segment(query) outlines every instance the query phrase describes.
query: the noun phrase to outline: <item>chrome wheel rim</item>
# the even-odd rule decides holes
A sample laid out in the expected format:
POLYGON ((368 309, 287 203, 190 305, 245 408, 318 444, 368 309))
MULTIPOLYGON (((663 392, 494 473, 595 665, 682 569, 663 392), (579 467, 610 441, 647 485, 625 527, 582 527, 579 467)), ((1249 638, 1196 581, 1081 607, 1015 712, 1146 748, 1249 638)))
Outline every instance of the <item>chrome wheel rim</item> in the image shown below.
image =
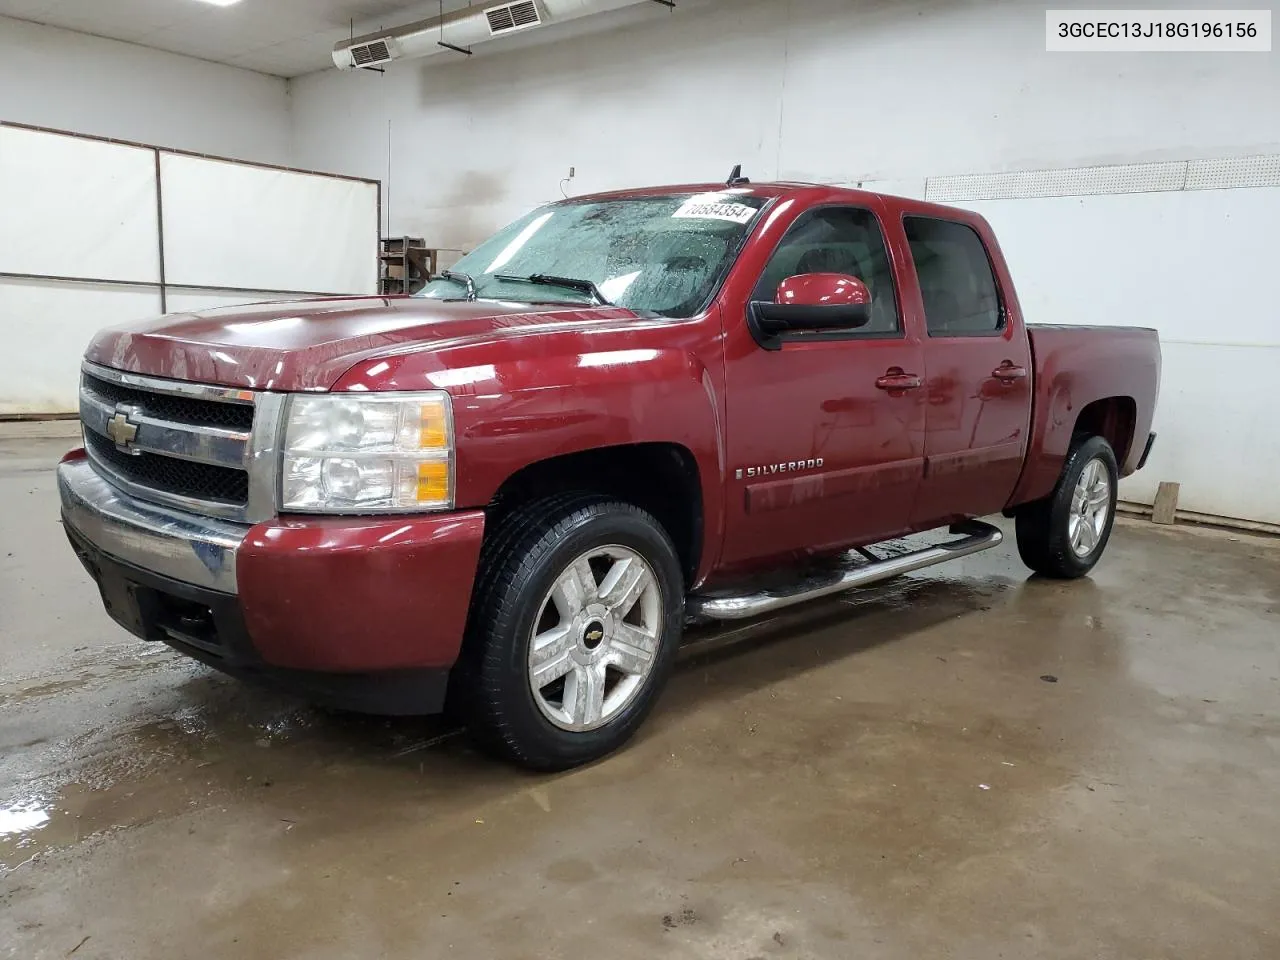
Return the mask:
POLYGON ((561 572, 541 603, 530 636, 527 674, 534 700, 543 716, 560 729, 577 732, 593 731, 614 719, 637 696, 656 663, 663 610, 661 590, 651 565, 635 551, 617 544, 594 548, 578 557, 561 572))
POLYGON ((1073 492, 1068 523, 1068 532, 1071 548, 1078 557, 1086 557, 1095 550, 1102 538, 1111 511, 1111 482, 1108 470, 1100 459, 1094 458, 1084 467, 1073 492))

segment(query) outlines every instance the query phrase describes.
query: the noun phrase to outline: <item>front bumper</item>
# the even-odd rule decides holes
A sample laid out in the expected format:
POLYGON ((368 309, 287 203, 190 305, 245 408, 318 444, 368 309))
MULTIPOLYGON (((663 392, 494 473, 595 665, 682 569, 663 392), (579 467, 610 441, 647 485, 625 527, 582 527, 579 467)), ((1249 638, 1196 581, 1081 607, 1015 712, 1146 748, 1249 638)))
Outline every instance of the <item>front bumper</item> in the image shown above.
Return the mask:
POLYGON ((64 523, 100 550, 124 562, 156 572, 167 577, 218 592, 237 593, 237 551, 250 526, 191 514, 144 502, 119 491, 96 472, 85 457, 61 462, 57 473, 64 523))
POLYGON ((379 713, 430 713, 441 708, 448 671, 459 654, 485 522, 482 511, 372 518, 285 517, 250 526, 159 507, 120 493, 81 458, 64 461, 57 469, 63 519, 71 544, 97 583, 109 614, 137 636, 165 643, 233 675, 276 682, 341 707, 379 713))

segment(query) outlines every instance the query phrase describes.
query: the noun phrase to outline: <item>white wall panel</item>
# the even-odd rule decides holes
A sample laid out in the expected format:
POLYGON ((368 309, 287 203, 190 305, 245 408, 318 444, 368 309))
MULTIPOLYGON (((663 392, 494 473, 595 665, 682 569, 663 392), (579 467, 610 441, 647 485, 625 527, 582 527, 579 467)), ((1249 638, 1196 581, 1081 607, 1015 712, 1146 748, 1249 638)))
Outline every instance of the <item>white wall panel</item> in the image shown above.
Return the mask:
MULTIPOLYGON (((76 407, 75 373, 87 342, 103 326, 161 313, 161 262, 155 150, 92 139, 0 126, 0 274, 39 274, 67 280, 0 280, 0 339, 17 361, 15 375, 6 376, 0 388, 0 415, 72 412, 76 407), (125 281, 130 286, 113 286, 96 280, 125 281)), ((279 289, 365 294, 376 290, 377 184, 162 153, 165 282, 201 287, 190 291, 169 290, 167 309, 177 311, 292 297, 279 289)))
POLYGON ((473 244, 531 205, 559 197, 559 181, 575 165, 569 193, 656 183, 715 180, 738 161, 750 177, 849 182, 1250 155, 1280 152, 1279 57, 1265 54, 1060 54, 1044 50, 1044 7, 1017 0, 714 0, 682 0, 675 12, 650 4, 528 33, 542 45, 510 49, 516 38, 476 45, 474 58, 409 60, 390 65, 385 75, 324 71, 293 81, 295 164, 380 178, 391 168, 391 234, 411 233, 443 247, 473 244), (627 27, 581 34, 623 19, 627 27))
MULTIPOLYGON (((267 163, 289 164, 289 102, 287 82, 275 77, 127 43, 0 17, 0 119, 267 163)), ((179 7, 174 3, 152 3, 156 10, 179 7)), ((97 6, 107 6, 120 0, 97 0, 97 6)))
POLYGON ((531 32, 554 37, 591 29, 596 21, 627 20, 630 28, 502 53, 493 52, 517 38, 477 44, 474 58, 436 58, 393 65, 385 75, 331 71, 294 81, 298 159, 323 158, 324 168, 377 178, 387 175, 388 119, 391 123, 392 172, 387 198, 392 214, 390 233, 427 237, 429 246, 469 247, 535 205, 561 198, 561 179, 576 165, 576 178, 564 187, 570 195, 642 184, 722 179, 740 162, 749 176, 764 180, 776 171, 780 91, 786 67, 782 36, 789 4, 731 0, 715 9, 686 9, 683 0, 677 13, 652 3, 531 32))
POLYGON ((167 281, 171 283, 254 289, 282 289, 322 293, 374 293, 377 288, 377 187, 373 184, 262 168, 186 156, 161 153, 167 281))
POLYGON ((981 212, 994 227, 1011 269, 1028 322, 1152 326, 1160 331, 1162 339, 1208 343, 1280 345, 1280 304, 1274 295, 1275 225, 1280 222, 1280 188, 1265 188, 966 202, 959 205, 981 212))
POLYGON ((0 125, 0 272, 89 277, 150 283, 159 280, 159 255, 154 153, 150 150, 0 125))
POLYGON ((79 363, 88 342, 100 328, 159 314, 159 293, 155 289, 0 279, 0 341, 5 344, 6 370, 0 381, 0 415, 69 412, 78 408, 79 363))
MULTIPOLYGON (((781 107, 779 175, 799 179, 861 179, 977 173, 1226 156, 1242 150, 1264 154, 1280 142, 1280 112, 1275 109, 1275 91, 1280 88, 1280 59, 1273 55, 1109 53, 1067 54, 1045 51, 1044 4, 1015 0, 803 0, 780 5, 784 31, 772 57, 785 56, 784 86, 775 92, 781 107)), ((725 12, 769 0, 730 0, 707 9, 725 22, 724 47, 737 40, 737 29, 725 12)), ((728 71, 749 72, 755 64, 734 64, 728 49, 719 46, 706 53, 728 71)), ((1165 0, 1133 0, 1127 8, 1173 6, 1165 0)), ((684 109, 697 110, 703 103, 695 98, 684 109)))
POLYGON ((1159 436, 1146 468, 1121 483, 1121 498, 1140 503, 1152 504, 1159 481, 1180 482, 1179 509, 1280 525, 1280 445, 1277 441, 1277 416, 1269 400, 1270 386, 1280 382, 1280 347, 1199 344, 1171 342, 1163 344, 1162 390, 1154 427, 1159 436))

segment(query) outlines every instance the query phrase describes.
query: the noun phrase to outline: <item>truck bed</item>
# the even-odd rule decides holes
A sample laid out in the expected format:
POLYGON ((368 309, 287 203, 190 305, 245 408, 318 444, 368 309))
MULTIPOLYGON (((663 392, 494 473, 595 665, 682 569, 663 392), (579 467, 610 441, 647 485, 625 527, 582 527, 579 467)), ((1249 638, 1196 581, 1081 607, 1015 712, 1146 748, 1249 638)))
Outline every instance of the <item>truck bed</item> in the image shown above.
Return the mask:
POLYGON ((1053 488, 1085 403, 1100 397, 1122 397, 1127 421, 1118 427, 1127 442, 1115 451, 1122 477, 1137 470, 1152 423, 1160 375, 1160 346, 1156 329, 1132 326, 1027 324, 1035 375, 1028 459, 1013 502, 1027 502, 1047 495, 1053 488))

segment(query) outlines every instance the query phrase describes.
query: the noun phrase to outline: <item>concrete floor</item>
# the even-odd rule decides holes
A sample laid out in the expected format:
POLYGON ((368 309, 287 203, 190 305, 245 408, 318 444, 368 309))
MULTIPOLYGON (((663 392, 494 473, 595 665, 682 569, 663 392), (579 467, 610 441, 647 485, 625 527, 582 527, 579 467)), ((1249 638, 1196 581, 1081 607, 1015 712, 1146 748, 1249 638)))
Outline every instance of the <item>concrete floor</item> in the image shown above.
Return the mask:
POLYGON ((639 739, 619 756, 566 775, 538 778, 483 759, 440 723, 337 716, 223 678, 162 648, 134 641, 108 621, 57 527, 50 465, 69 441, 0 442, 0 956, 106 958, 690 957, 708 958, 1133 957, 1280 957, 1280 548, 1276 540, 1123 521, 1093 578, 1067 584, 1028 580, 1010 545, 860 597, 823 603, 731 634, 702 634, 639 739))

